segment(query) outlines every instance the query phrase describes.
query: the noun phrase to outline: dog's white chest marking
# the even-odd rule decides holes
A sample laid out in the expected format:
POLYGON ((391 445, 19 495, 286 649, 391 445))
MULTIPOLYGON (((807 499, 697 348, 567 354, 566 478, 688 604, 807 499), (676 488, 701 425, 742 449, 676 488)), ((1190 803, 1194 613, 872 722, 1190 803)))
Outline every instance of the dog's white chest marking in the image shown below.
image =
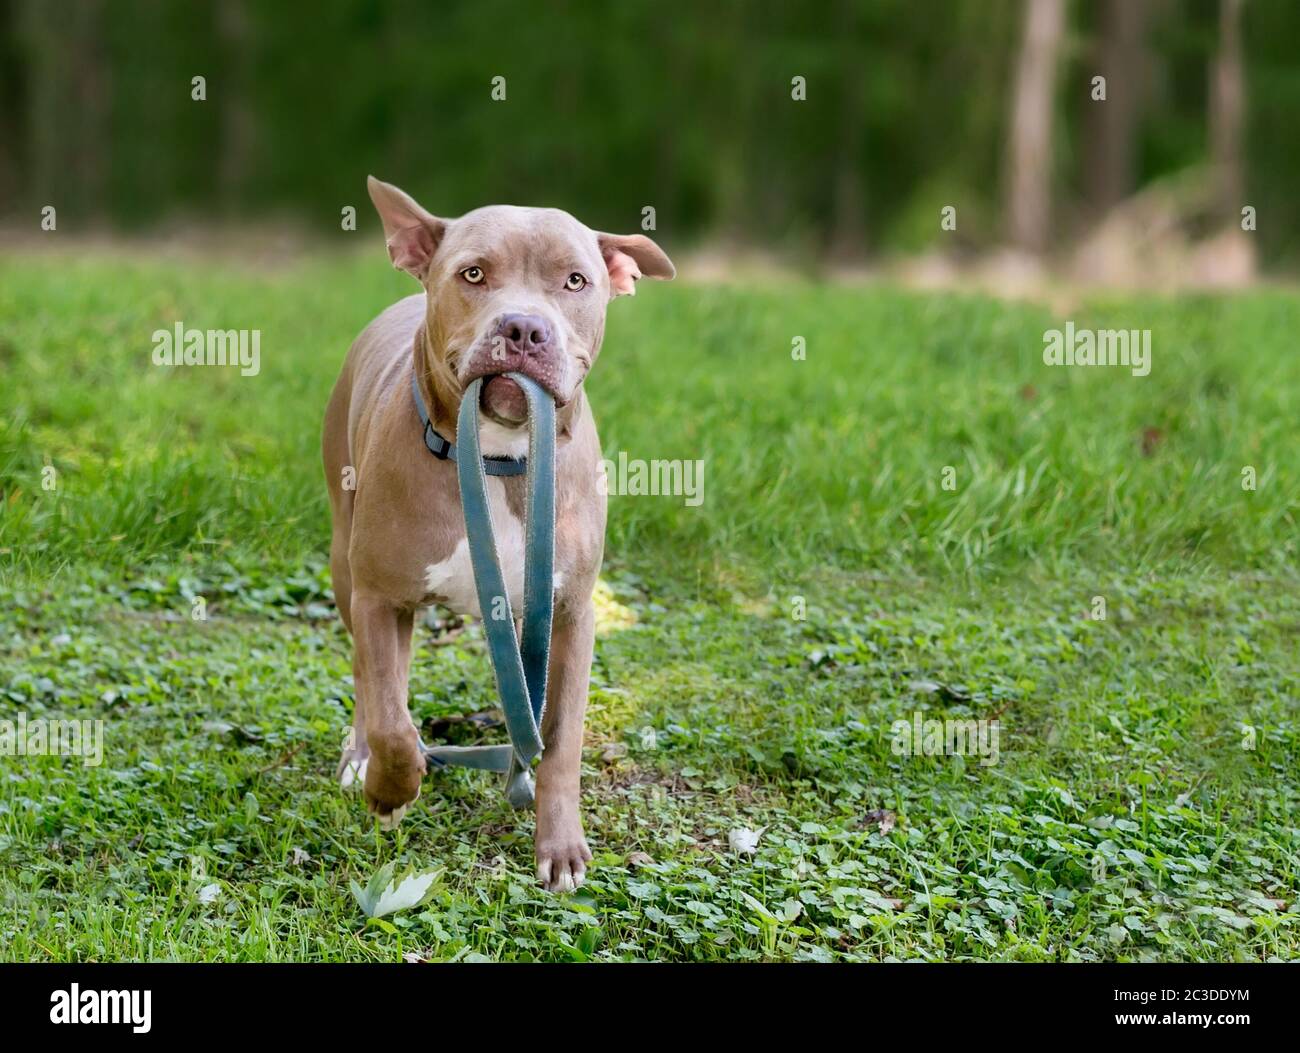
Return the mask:
POLYGON ((480 422, 479 434, 480 440, 480 452, 483 456, 492 457, 502 456, 520 458, 526 455, 528 447, 528 433, 526 429, 518 428, 507 429, 493 420, 484 418, 480 422))
MULTIPOLYGON (((523 601, 524 541, 523 522, 509 509, 505 496, 504 481, 490 476, 487 481, 489 506, 499 561, 511 609, 517 617, 521 613, 523 601)), ((458 614, 482 617, 467 538, 462 538, 446 560, 428 565, 425 570, 425 588, 445 605, 458 614)))

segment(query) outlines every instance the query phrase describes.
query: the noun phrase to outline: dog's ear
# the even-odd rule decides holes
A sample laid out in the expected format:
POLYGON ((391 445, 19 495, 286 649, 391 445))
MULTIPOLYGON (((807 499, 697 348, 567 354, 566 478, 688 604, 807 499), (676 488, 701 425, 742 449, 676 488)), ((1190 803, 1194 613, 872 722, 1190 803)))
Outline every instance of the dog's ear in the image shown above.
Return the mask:
POLYGON ((398 188, 369 176, 366 183, 369 195, 382 221, 389 254, 395 268, 406 271, 423 282, 427 274, 430 262, 446 230, 447 222, 427 212, 410 196, 398 188))
POLYGON ((622 295, 635 295, 634 283, 643 275, 662 280, 672 279, 676 272, 671 260, 654 241, 643 235, 614 235, 599 232, 597 237, 601 253, 608 271, 612 298, 622 295))

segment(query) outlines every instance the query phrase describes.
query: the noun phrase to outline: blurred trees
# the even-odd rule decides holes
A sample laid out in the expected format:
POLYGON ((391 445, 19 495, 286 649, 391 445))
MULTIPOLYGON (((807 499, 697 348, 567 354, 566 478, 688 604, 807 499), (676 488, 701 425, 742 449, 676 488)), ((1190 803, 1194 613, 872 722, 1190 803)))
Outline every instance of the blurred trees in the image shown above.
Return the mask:
POLYGON ((0 0, 0 213, 13 218, 58 204, 61 224, 146 225, 176 217, 225 222, 285 217, 326 233, 337 230, 344 204, 365 213, 364 178, 368 171, 404 186, 433 210, 452 215, 490 201, 557 205, 604 229, 636 230, 643 206, 655 206, 660 231, 669 241, 718 240, 845 258, 938 245, 940 209, 954 204, 961 220, 944 247, 987 247, 1005 239, 1052 249, 1067 244, 1131 192, 1196 165, 1215 169, 1222 212, 1238 200, 1258 208, 1260 246, 1276 261, 1300 256, 1295 180, 1300 144, 1292 132, 1300 99, 1300 5, 1278 0, 830 0, 823 5, 751 0, 709 2, 561 0, 527 4, 513 0, 319 0, 309 5, 233 0, 0 0), (1025 50, 1035 18, 1051 32, 1050 62, 1025 50), (1106 76, 1106 102, 1090 98, 1092 77, 1106 76), (206 102, 190 98, 195 76, 206 78, 206 102), (506 100, 492 100, 492 78, 505 77, 506 100), (806 100, 791 98, 795 77, 805 78, 806 100))

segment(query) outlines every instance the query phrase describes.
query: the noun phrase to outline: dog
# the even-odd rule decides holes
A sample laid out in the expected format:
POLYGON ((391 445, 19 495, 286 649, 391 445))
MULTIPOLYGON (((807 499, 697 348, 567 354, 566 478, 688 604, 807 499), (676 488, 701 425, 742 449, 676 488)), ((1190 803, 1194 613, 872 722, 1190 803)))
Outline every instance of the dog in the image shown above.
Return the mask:
MULTIPOLYGON (((582 386, 601 348, 608 302, 634 292, 638 278, 672 279, 676 269, 661 248, 647 236, 599 234, 560 209, 490 206, 454 219, 437 218, 396 187, 369 177, 368 192, 382 222, 392 265, 416 278, 424 289, 386 309, 362 331, 348 353, 324 416, 322 451, 332 515, 331 570, 336 603, 354 644, 355 722, 338 771, 344 787, 361 782, 367 807, 386 830, 396 825, 419 794, 426 765, 406 700, 415 612, 435 604, 481 618, 453 461, 430 455, 412 392, 413 373, 434 430, 454 443, 458 408, 466 385, 484 376, 480 438, 484 457, 522 457, 527 451, 527 404, 520 385, 500 374, 516 371, 536 381, 556 401, 555 601, 543 735, 545 750, 536 772, 536 864, 538 881, 549 891, 571 891, 582 883, 590 856, 579 812, 580 759, 595 627, 592 596, 603 555, 606 509, 596 426, 582 386)), ((512 611, 522 610, 525 477, 490 476, 487 480, 492 521, 512 611)))

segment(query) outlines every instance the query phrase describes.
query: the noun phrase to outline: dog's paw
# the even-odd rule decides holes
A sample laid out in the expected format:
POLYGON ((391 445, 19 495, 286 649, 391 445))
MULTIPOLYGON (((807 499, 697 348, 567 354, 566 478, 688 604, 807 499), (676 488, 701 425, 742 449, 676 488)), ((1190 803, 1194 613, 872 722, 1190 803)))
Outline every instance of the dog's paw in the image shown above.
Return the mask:
MULTIPOLYGON (((396 828, 404 817, 410 805, 406 803, 387 812, 376 811, 372 810, 371 814, 375 816, 381 829, 389 833, 396 828)), ((417 790, 417 800, 419 795, 417 790)))
POLYGON ((368 812, 377 818, 382 829, 391 830, 400 822, 409 807, 419 796, 426 765, 417 744, 408 749, 382 751, 377 745, 372 744, 372 751, 364 770, 363 787, 368 812))
POLYGON ((585 881, 586 865, 592 858, 592 853, 580 831, 575 838, 539 841, 536 847, 537 879, 547 892, 566 893, 575 891, 585 881))
POLYGON ((390 790, 383 790, 383 796, 377 796, 370 787, 370 779, 375 769, 370 765, 365 782, 365 810, 380 821, 380 829, 395 829, 397 824, 401 822, 408 808, 420 798, 420 784, 417 780, 410 797, 401 803, 396 803, 395 796, 390 796, 390 790))

